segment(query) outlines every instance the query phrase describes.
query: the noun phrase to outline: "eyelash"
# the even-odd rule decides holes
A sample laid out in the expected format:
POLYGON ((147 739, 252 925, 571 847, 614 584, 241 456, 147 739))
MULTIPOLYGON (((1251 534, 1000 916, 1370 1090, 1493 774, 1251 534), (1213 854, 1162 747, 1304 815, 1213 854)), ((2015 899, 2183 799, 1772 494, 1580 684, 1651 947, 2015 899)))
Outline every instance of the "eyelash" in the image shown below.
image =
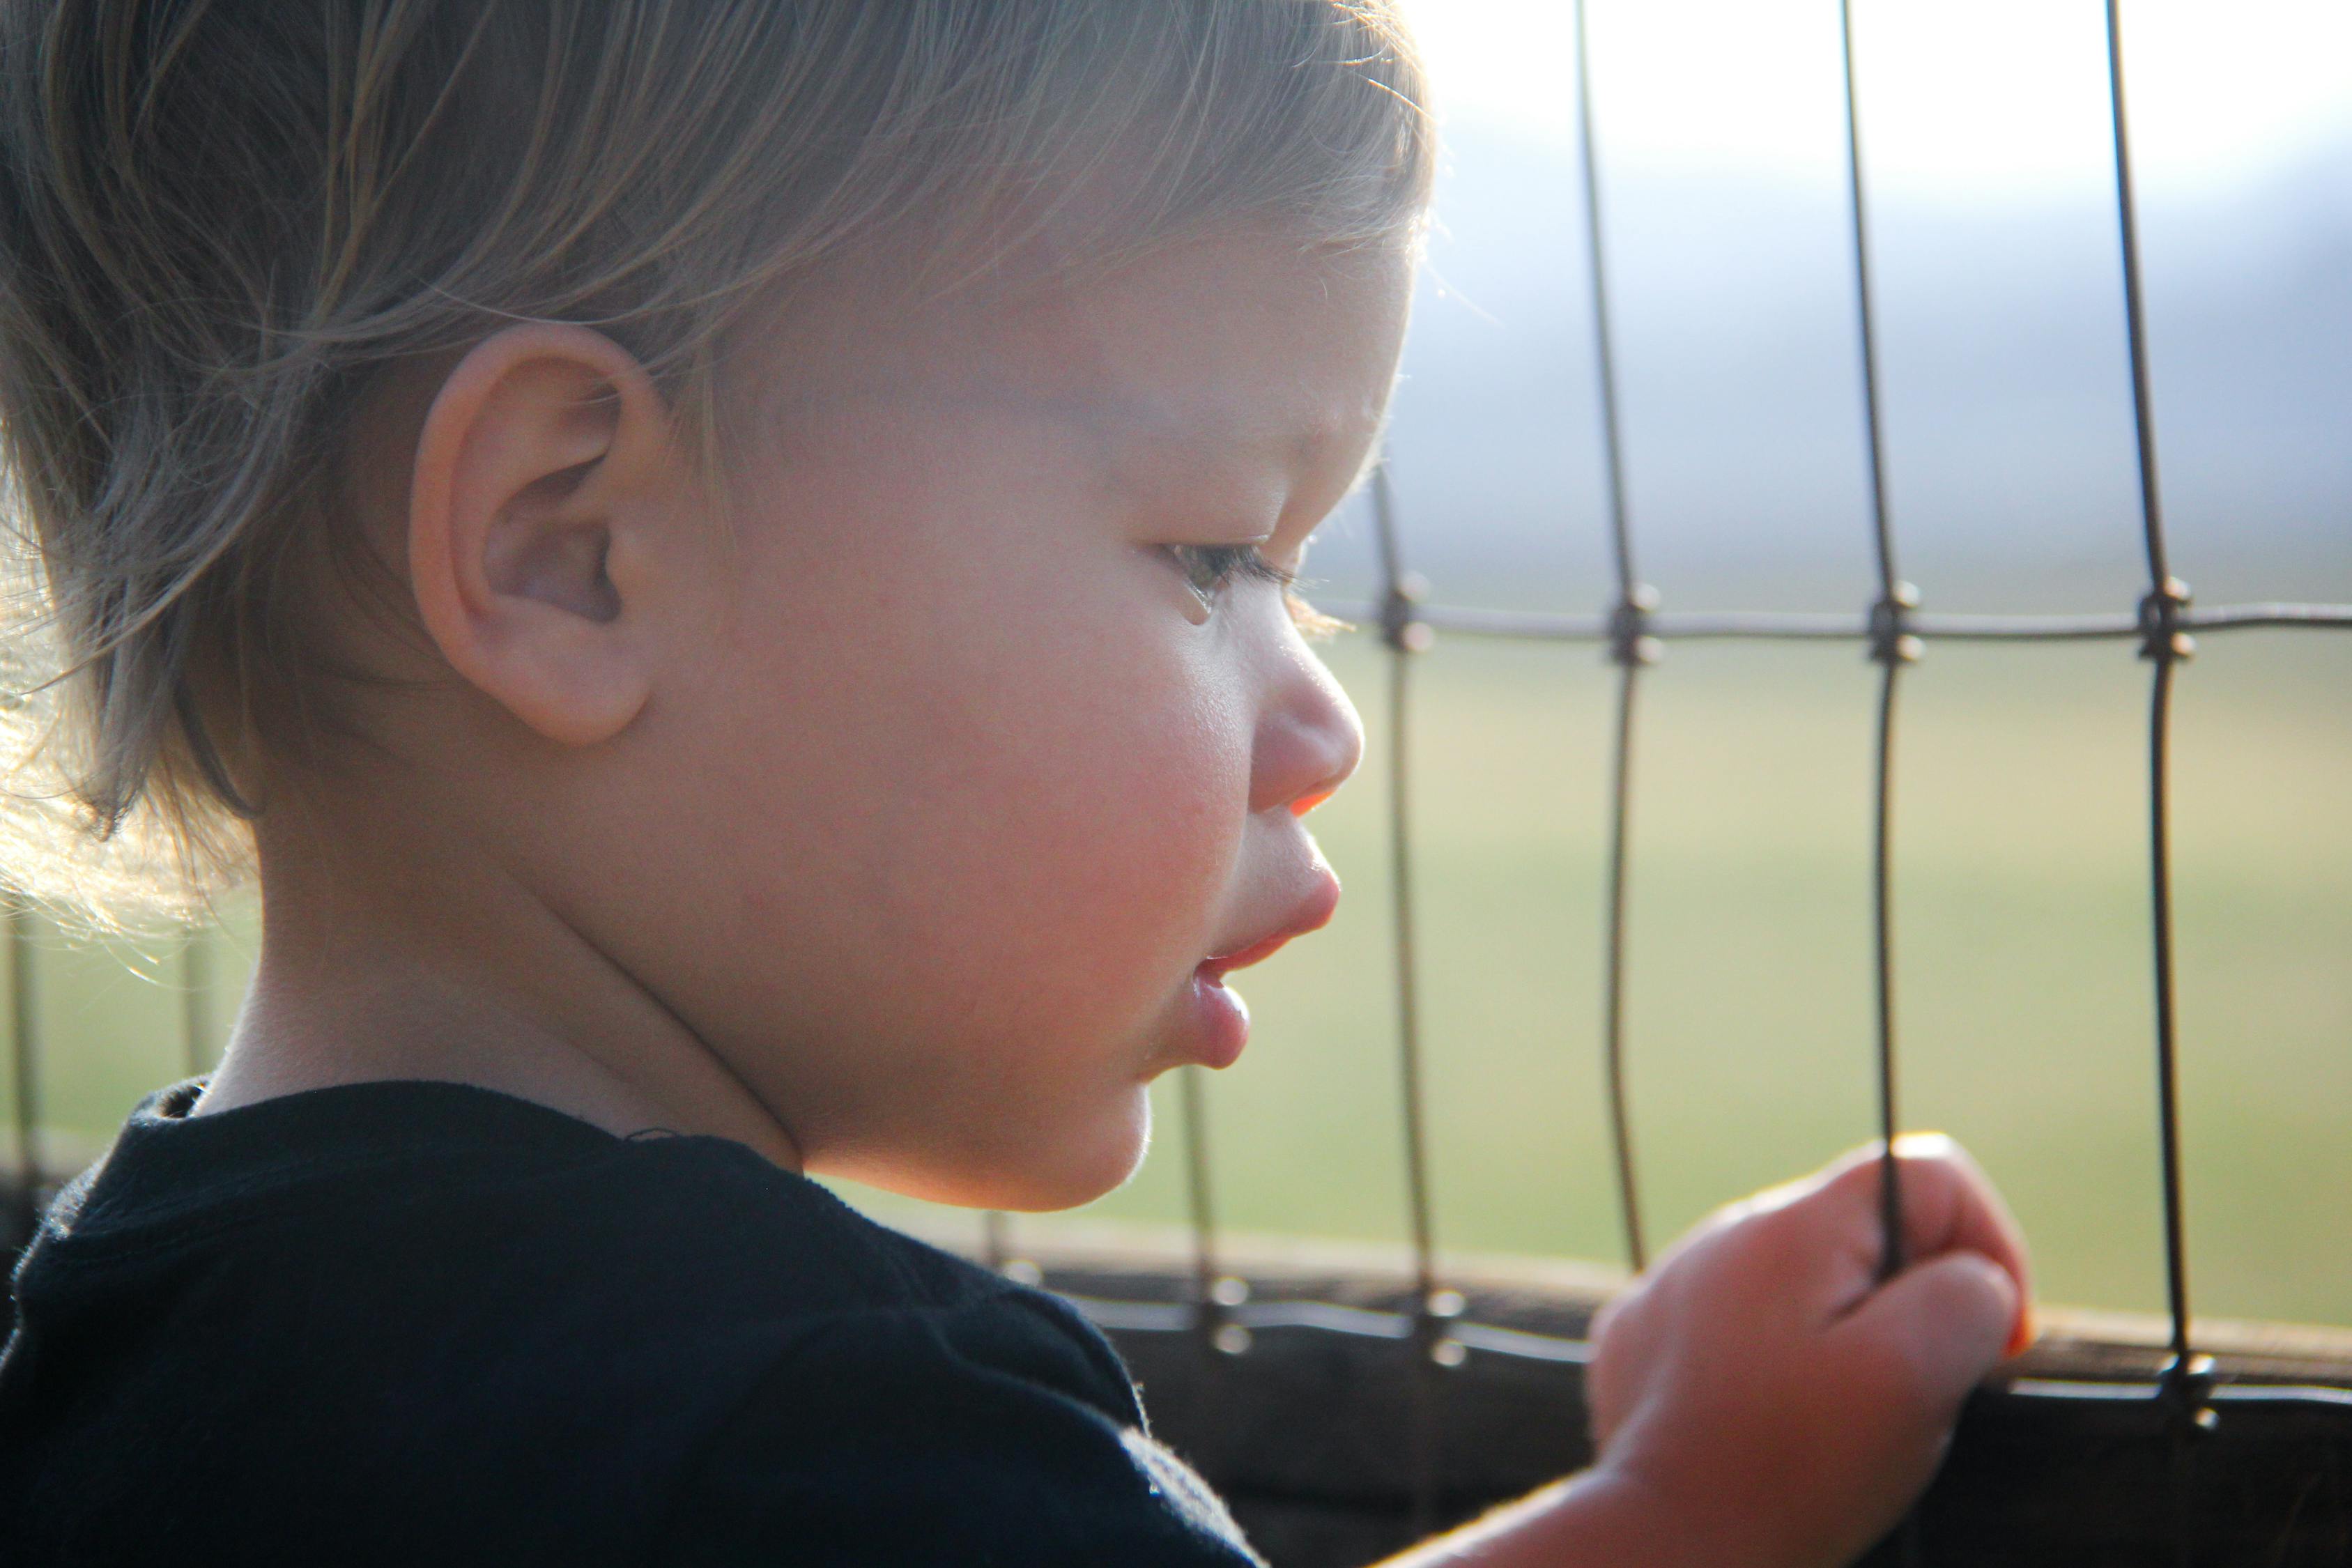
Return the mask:
POLYGON ((1204 605, 1210 605, 1238 578, 1269 583, 1288 594, 1297 582, 1296 574, 1267 561, 1257 545, 1179 545, 1166 546, 1171 558, 1185 574, 1188 585, 1204 605))

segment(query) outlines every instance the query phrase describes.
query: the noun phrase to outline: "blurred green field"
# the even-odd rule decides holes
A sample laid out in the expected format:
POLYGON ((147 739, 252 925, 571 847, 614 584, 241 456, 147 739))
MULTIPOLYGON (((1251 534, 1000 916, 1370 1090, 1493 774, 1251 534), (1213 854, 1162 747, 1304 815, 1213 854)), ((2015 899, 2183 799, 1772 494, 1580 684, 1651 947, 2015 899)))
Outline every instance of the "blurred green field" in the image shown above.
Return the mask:
MULTIPOLYGON (((1907 680, 1898 763, 1898 993, 1905 1121, 1963 1137, 2005 1186, 2033 1239, 2046 1299, 2119 1308, 2160 1306, 2145 830, 2146 668, 2122 646, 1937 648, 1907 680)), ((1872 670, 1849 646, 1690 646, 1647 679, 1638 752, 1629 1006, 1632 1079, 1643 1194, 1654 1244, 1725 1197, 1795 1172, 1870 1135, 1873 1124, 1867 859, 1872 670)), ((2352 637, 2260 633, 2212 638, 2180 679, 2177 724, 2177 877, 2191 1284, 2200 1313, 2352 1322, 2352 637)), ((1413 806, 1437 1226, 1447 1248, 1610 1258, 1620 1255, 1596 1059, 1604 770, 1613 675, 1591 651, 1450 641, 1416 665, 1413 806)), ((1233 1229, 1387 1240, 1403 1231, 1386 855, 1382 657, 1362 638, 1346 638, 1331 658, 1367 714, 1374 762, 1316 821, 1349 893, 1332 929, 1244 977, 1258 1028, 1244 1061, 1207 1086, 1217 1199, 1233 1229)), ((91 1148, 142 1090, 183 1071, 181 958, 151 942, 142 977, 109 953, 52 950, 40 954, 44 1114, 62 1150, 91 1148)), ((1174 1221, 1184 1212, 1173 1084, 1162 1084, 1160 1147, 1134 1183, 1090 1212, 1124 1220, 1174 1221)), ((206 1037, 226 1028, 227 983, 200 1007, 206 1037)), ((215 966, 233 982, 243 936, 217 947, 215 966)))

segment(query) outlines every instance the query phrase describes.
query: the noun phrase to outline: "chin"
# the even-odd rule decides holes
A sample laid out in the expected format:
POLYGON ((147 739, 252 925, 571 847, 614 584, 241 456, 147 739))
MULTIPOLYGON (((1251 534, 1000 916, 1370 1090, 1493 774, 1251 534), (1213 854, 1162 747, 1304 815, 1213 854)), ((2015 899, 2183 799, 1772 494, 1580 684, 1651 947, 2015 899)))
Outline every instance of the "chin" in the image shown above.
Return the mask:
POLYGON ((1081 1206, 1119 1188, 1136 1174, 1149 1148, 1151 1122, 1149 1095, 1139 1086, 1128 1100, 1084 1128, 1035 1130, 1019 1144, 961 1152, 951 1164, 931 1159, 812 1161, 811 1170, 843 1176, 905 1196, 963 1207, 1027 1213, 1051 1212, 1081 1206))
POLYGON ((1007 1167, 992 1173, 991 1194, 970 1205, 1030 1213, 1069 1209, 1090 1203, 1123 1186, 1139 1171, 1150 1145, 1150 1116, 1149 1098, 1139 1089, 1131 1111, 1110 1123, 1052 1146, 1014 1151, 1007 1167))

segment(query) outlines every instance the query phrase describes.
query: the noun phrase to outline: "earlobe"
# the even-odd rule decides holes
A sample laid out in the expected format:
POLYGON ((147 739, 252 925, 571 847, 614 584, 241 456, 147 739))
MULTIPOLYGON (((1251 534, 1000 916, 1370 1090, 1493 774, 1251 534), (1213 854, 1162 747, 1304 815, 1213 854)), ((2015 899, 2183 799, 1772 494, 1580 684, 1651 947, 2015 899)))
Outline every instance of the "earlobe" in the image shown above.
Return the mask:
POLYGON ((563 745, 593 745, 625 731, 651 695, 652 623, 661 611, 643 564, 669 499, 684 492, 667 470, 677 462, 661 399, 640 364, 616 342, 581 327, 531 322, 504 330, 473 348, 444 381, 424 420, 412 475, 407 549, 410 580, 423 626, 454 672, 502 705, 536 733, 563 745))

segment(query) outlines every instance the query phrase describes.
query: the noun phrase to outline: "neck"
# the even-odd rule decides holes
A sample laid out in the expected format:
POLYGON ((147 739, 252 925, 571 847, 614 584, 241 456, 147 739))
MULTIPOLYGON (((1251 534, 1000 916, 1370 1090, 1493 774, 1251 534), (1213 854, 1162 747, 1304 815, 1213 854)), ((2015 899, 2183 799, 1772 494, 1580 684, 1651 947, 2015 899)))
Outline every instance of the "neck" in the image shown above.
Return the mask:
POLYGON ((261 959, 225 1055, 195 1111, 201 1115, 300 1090, 362 1082, 420 1079, 468 1084, 532 1100, 623 1136, 650 1128, 731 1138, 790 1170, 802 1166, 789 1131, 680 1017, 599 949, 492 847, 459 831, 386 843, 382 822, 415 822, 430 814, 369 812, 373 826, 338 823, 319 807, 274 807, 257 835, 264 921, 261 959))

